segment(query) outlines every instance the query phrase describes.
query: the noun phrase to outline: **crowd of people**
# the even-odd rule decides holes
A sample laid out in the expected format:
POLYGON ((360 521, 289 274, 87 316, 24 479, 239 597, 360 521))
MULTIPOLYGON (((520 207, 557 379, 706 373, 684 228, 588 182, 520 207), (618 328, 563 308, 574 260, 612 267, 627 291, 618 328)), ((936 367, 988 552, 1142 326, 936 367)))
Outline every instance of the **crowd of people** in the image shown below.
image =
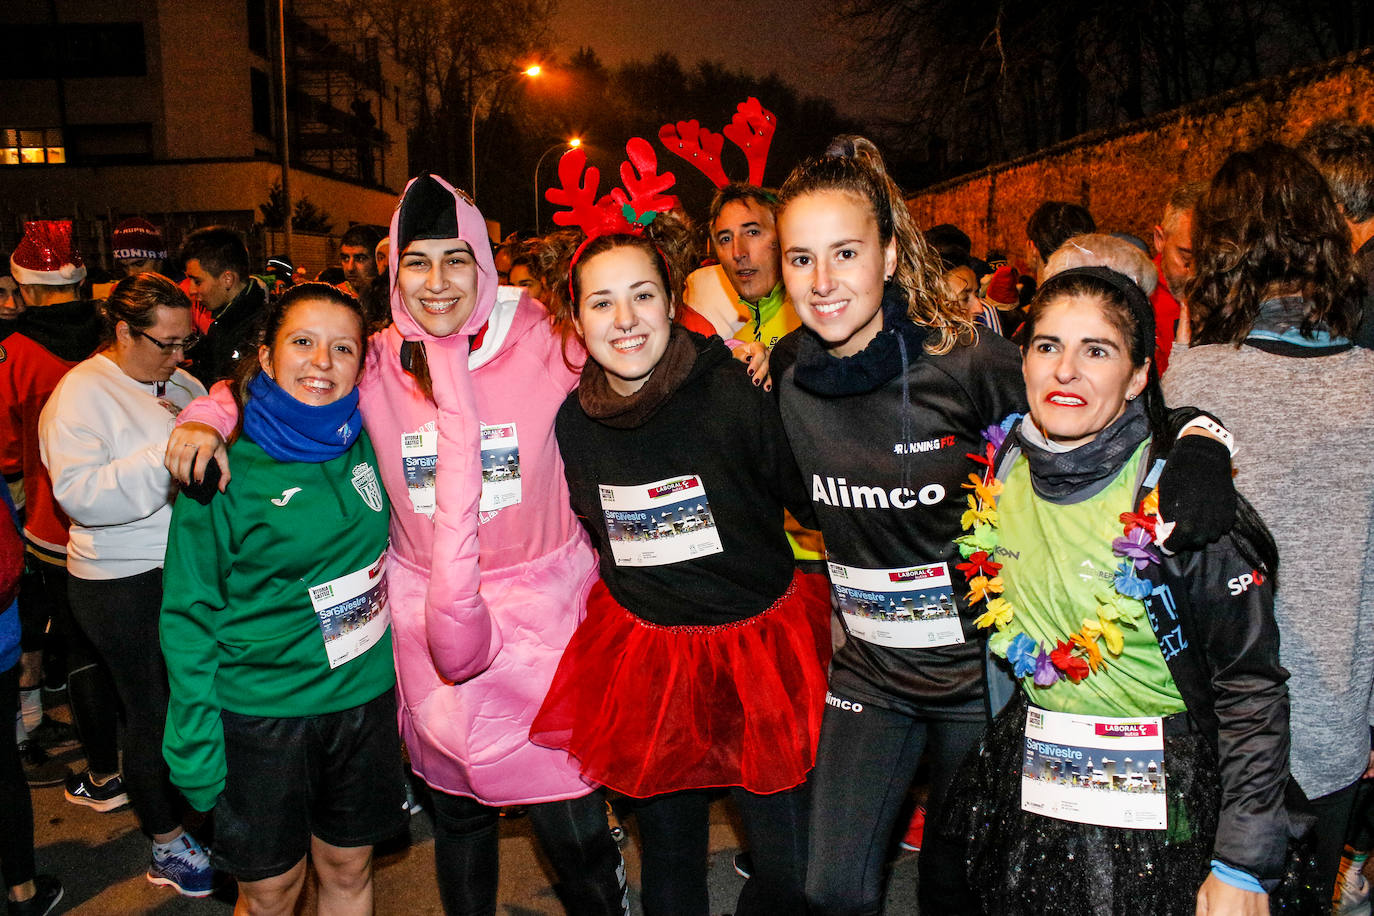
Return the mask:
MULTIPOLYGON (((964 227, 917 227, 877 148, 863 137, 840 136, 769 190, 753 147, 750 183, 702 166, 719 190, 695 226, 646 140, 630 140, 622 186, 603 194, 580 149, 563 157, 553 233, 492 243, 481 211, 442 177, 423 173, 406 184, 388 228, 356 225, 341 238, 339 274, 308 281, 283 260, 254 276, 243 236, 227 226, 196 229, 170 258, 156 226, 136 218, 117 226, 111 248, 126 277, 93 287, 67 221, 29 222, 0 283, 0 450, 10 522, 0 523, 0 700, 15 711, 15 742, 0 742, 0 857, 11 914, 48 914, 62 898, 61 881, 36 871, 29 787, 53 786, 98 812, 130 805, 151 847, 147 879, 195 898, 235 880, 238 913, 290 914, 312 874, 320 913, 373 913, 372 852, 423 807, 434 822, 435 882, 446 914, 495 913, 501 810, 523 810, 569 914, 627 914, 630 893, 608 806, 637 826, 642 911, 651 916, 707 914, 707 805, 727 795, 743 825, 738 914, 879 914, 898 849, 918 849, 921 913, 1242 915, 1368 912, 1374 764, 1374 461, 1359 444, 1374 422, 1374 128, 1336 122, 1315 128, 1297 150, 1271 143, 1230 155, 1208 182, 1171 190, 1150 242, 1101 227, 1082 205, 1046 200, 1027 221, 1024 251, 977 252, 964 227), (42 684, 66 683, 74 729, 43 714, 42 684), (79 742, 87 767, 72 773, 51 754, 79 742)), ((772 116, 750 100, 738 116, 766 138, 772 116)))

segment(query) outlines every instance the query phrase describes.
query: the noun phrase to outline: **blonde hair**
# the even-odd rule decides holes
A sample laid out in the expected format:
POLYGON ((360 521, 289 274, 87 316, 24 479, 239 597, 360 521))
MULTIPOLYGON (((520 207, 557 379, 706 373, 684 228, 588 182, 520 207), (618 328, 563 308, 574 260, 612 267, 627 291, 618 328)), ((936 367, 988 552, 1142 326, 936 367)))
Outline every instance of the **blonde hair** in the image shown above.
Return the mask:
POLYGON ((880 152, 872 142, 861 136, 845 135, 833 139, 822 157, 811 159, 796 167, 781 188, 777 210, 779 217, 791 202, 807 194, 824 191, 839 191, 850 195, 870 206, 883 244, 896 239, 897 265, 892 280, 908 294, 908 317, 933 332, 924 347, 932 354, 948 353, 960 340, 976 340, 977 327, 963 309, 948 301, 943 291, 941 261, 914 223, 900 187, 888 175, 880 152))

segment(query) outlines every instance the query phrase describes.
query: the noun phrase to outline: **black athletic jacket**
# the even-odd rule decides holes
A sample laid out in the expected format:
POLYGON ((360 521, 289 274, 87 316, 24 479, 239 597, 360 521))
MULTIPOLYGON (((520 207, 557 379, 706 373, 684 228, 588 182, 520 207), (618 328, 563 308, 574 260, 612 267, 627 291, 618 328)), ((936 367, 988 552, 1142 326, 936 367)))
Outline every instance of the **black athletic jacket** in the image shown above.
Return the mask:
MULTIPOLYGON (((930 649, 887 648, 851 637, 833 658, 831 688, 849 698, 914 715, 939 715, 940 708, 966 707, 984 696, 983 639, 966 604, 963 577, 952 568, 962 560, 953 541, 963 533, 959 520, 967 505, 961 484, 981 468, 968 455, 983 450, 982 429, 1026 408, 1019 349, 999 335, 984 331, 974 343, 957 344, 949 354, 935 356, 908 342, 905 401, 902 374, 866 393, 829 397, 802 389, 796 382, 797 364, 790 365, 779 381, 783 420, 832 563, 865 568, 892 568, 948 562, 965 640, 964 644, 930 649)), ((789 359, 792 348, 799 347, 798 363, 821 344, 803 327, 777 345, 789 359)), ((983 710, 956 716, 982 718, 983 710)))
POLYGON ((1288 840, 1305 830, 1304 817, 1292 818, 1285 799, 1302 808, 1301 792, 1289 774, 1289 732, 1288 673, 1279 663, 1279 634, 1273 615, 1273 586, 1244 559, 1232 534, 1201 551, 1180 554, 1148 568, 1143 575, 1156 585, 1146 607, 1166 661, 1195 726, 1209 739, 1217 751, 1222 795, 1213 857, 1255 875, 1271 891, 1282 877, 1288 840))
POLYGON ((245 353, 256 349, 255 333, 265 311, 266 294, 263 288, 255 279, 249 278, 247 285, 235 298, 221 309, 203 337, 186 355, 191 364, 185 368, 208 389, 217 381, 231 376, 236 360, 245 353))

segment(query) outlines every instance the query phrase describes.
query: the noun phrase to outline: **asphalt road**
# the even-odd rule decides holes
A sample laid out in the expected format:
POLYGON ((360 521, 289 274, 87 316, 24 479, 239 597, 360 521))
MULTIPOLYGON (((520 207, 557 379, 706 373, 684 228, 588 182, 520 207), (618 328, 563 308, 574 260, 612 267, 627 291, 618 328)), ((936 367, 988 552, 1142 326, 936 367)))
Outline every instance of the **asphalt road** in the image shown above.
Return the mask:
MULTIPOLYGON (((32 789, 35 814, 35 843, 39 871, 58 875, 67 891, 56 912, 100 916, 135 914, 227 916, 233 909, 232 885, 211 898, 195 900, 180 897, 173 890, 149 884, 144 876, 150 854, 149 842, 140 832, 130 808, 104 814, 65 801, 61 787, 32 789)), ((441 916, 433 862, 432 837, 428 813, 411 818, 410 838, 378 856, 376 867, 376 912, 382 916, 441 916)), ((498 913, 502 916, 532 916, 563 913, 551 887, 549 876, 537 853, 527 818, 502 818, 501 865, 498 913)), ((711 809, 710 852, 711 910, 716 914, 732 912, 743 881, 733 871, 731 859, 740 846, 729 803, 721 799, 711 809)), ((916 859, 907 856, 894 867, 887 905, 887 913, 915 914, 916 859)), ((630 882, 631 913, 639 916, 639 863, 632 819, 629 839, 623 848, 630 882)), ((81 766, 80 752, 70 751, 62 758, 75 769, 81 766)), ((57 718, 68 719, 65 707, 50 710, 57 718)), ((309 900, 300 913, 315 912, 309 900)))

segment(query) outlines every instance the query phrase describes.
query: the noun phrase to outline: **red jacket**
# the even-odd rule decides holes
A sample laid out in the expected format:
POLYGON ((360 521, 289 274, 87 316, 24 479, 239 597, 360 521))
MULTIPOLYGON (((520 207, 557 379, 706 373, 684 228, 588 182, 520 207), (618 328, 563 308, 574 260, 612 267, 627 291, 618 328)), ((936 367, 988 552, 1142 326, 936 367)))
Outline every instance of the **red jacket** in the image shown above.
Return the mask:
POLYGON ((25 493, 25 538, 41 557, 59 562, 65 557, 69 520, 55 500, 47 471, 40 458, 38 435, 39 415, 58 382, 75 363, 60 359, 42 346, 21 333, 14 333, 0 342, 0 405, 0 450, 6 476, 22 471, 25 493))
POLYGON ((1175 339, 1176 324, 1181 314, 1181 305, 1171 292, 1161 266, 1162 255, 1153 258, 1158 274, 1158 284, 1155 291, 1150 297, 1155 319, 1156 345, 1154 356, 1157 374, 1161 377, 1167 368, 1168 361, 1175 339))

